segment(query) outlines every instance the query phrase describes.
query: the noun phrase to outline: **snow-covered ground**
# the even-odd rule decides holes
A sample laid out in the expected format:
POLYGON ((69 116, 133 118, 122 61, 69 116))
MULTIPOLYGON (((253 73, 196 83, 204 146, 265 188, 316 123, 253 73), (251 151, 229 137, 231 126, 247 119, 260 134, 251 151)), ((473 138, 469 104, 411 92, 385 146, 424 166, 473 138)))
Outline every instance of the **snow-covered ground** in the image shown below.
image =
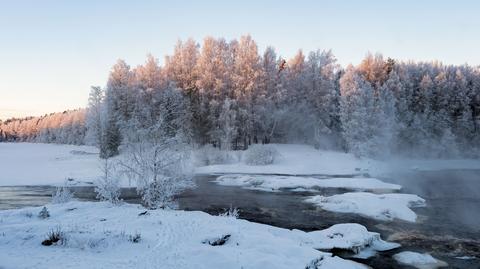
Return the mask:
POLYGON ((226 173, 271 174, 300 175, 311 175, 315 174, 326 175, 355 175, 367 173, 371 176, 377 177, 391 174, 399 171, 418 170, 425 170, 423 171, 450 169, 480 169, 480 160, 476 159, 471 159, 435 160, 393 157, 387 160, 374 160, 366 158, 362 159, 357 158, 352 154, 334 151, 318 150, 308 145, 284 144, 271 144, 280 154, 274 164, 262 166, 252 166, 241 162, 226 164, 204 166, 196 168, 196 172, 205 174, 216 173, 222 174, 226 173))
POLYGON ((262 166, 253 166, 245 164, 242 162, 231 164, 212 165, 197 168, 195 172, 204 174, 217 173, 240 173, 263 174, 277 174, 300 175, 322 174, 329 175, 348 175, 357 174, 371 170, 375 170, 376 162, 371 160, 365 159, 361 160, 356 158, 351 154, 333 151, 329 151, 317 150, 310 146, 306 145, 282 144, 271 144, 276 148, 280 155, 276 160, 274 164, 262 166))
POLYGON ((147 210, 138 205, 124 204, 116 207, 105 202, 70 202, 63 204, 47 204, 51 217, 44 219, 37 216, 43 207, 37 207, 0 211, 0 267, 5 268, 263 268, 305 268, 309 264, 316 264, 320 268, 367 268, 359 263, 335 257, 324 251, 334 248, 349 249, 359 254, 396 248, 399 244, 384 242, 377 233, 368 232, 365 227, 358 224, 339 224, 322 231, 306 232, 295 230, 289 230, 228 217, 212 216, 202 212, 155 210, 139 215, 147 210), (42 242, 50 231, 61 231, 61 240, 50 246, 43 246, 42 242), (216 245, 222 237, 226 242, 222 245, 216 245))
POLYGON ((98 178, 101 173, 100 166, 98 160, 98 151, 95 147, 85 146, 66 145, 31 143, 0 143, 0 185, 6 186, 21 185, 49 185, 62 184, 69 178, 74 180, 91 182, 98 178))
POLYGON ((344 213, 354 213, 380 220, 388 220, 399 219, 412 222, 416 221, 417 217, 416 213, 409 208, 414 207, 425 206, 425 200, 416 195, 395 193, 389 194, 376 194, 364 192, 351 192, 325 197, 320 195, 314 196, 306 200, 307 201, 315 204, 326 210, 344 213))
MULTIPOLYGON (((368 159, 359 159, 350 154, 332 151, 317 150, 308 145, 278 144, 272 144, 280 154, 274 164, 262 166, 255 166, 247 165, 240 161, 235 163, 197 167, 195 172, 200 174, 221 173, 279 174, 296 175, 309 175, 313 174, 332 175, 350 175, 367 173, 371 176, 382 176, 396 171, 409 170, 473 169, 480 169, 480 160, 431 160, 395 159, 388 162, 368 159)), ((0 143, 0 185, 62 185, 66 179, 73 179, 77 183, 95 181, 101 174, 101 167, 98 157, 98 151, 95 147, 83 146, 31 143, 0 143)))
POLYGON ((218 177, 215 182, 221 185, 232 186, 238 186, 246 188, 267 191, 277 191, 281 189, 288 189, 299 190, 297 189, 309 190, 317 188, 341 188, 355 190, 383 190, 392 191, 401 189, 401 185, 386 183, 378 179, 372 178, 357 177, 351 178, 328 178, 322 179, 310 177, 284 176, 258 175, 229 174, 218 177))
POLYGON ((409 251, 405 251, 394 255, 393 258, 398 262, 403 264, 412 266, 416 268, 423 269, 434 269, 448 266, 446 262, 436 259, 426 252, 425 254, 414 252, 409 251))

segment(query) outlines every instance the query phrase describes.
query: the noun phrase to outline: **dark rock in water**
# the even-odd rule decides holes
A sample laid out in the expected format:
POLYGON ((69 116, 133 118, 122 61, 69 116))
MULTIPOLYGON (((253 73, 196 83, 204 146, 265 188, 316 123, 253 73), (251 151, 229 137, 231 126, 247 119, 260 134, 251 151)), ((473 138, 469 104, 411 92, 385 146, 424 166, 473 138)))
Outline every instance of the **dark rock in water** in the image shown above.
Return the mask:
POLYGON ((201 242, 204 244, 208 244, 212 246, 219 246, 223 245, 228 241, 231 236, 230 234, 226 234, 228 235, 223 235, 222 237, 214 239, 207 239, 201 242))

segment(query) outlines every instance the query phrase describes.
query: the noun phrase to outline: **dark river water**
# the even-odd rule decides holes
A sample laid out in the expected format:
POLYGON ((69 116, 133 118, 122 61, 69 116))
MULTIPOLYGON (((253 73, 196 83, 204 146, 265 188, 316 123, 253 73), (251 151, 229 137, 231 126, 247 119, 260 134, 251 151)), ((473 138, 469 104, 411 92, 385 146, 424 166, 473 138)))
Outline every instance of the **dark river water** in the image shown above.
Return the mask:
MULTIPOLYGON (((400 243, 402 248, 380 253, 370 259, 358 261, 376 268, 412 268, 397 264, 391 257, 395 253, 407 250, 422 252, 427 252, 449 264, 449 268, 480 268, 480 170, 445 170, 430 172, 414 172, 402 174, 383 180, 388 182, 397 183, 403 186, 402 192, 416 194, 426 199, 427 207, 413 209, 419 217, 416 224, 402 221, 377 221, 354 214, 336 213, 326 211, 303 201, 313 193, 284 191, 275 193, 243 189, 238 187, 221 186, 211 182, 217 176, 201 175, 195 177, 197 187, 182 194, 178 199, 180 208, 186 210, 200 210, 212 214, 217 214, 232 206, 240 209, 240 218, 285 228, 312 231, 326 228, 334 224, 352 222, 363 224, 371 231, 379 232, 384 239, 400 243), (476 257, 472 259, 458 259, 465 256, 476 257)), ((0 187, 0 209, 18 208, 28 206, 42 205, 49 202, 53 188, 46 186, 26 186, 24 187, 0 187)), ((75 188, 77 198, 85 200, 93 200, 94 196, 92 187, 75 188)), ((126 189, 121 193, 127 202, 139 202, 133 190, 126 189)), ((320 189, 318 194, 329 195, 347 191, 339 189, 320 189)), ((349 253, 339 253, 342 257, 351 258, 349 253)))

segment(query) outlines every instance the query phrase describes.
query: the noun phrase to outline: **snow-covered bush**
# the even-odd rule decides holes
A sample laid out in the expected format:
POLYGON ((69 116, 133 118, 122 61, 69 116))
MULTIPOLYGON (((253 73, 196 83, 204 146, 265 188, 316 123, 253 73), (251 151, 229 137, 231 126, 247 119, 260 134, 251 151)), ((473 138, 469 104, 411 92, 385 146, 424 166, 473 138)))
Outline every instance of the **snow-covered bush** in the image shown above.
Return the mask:
POLYGON ((272 146, 270 145, 258 145, 257 144, 250 146, 245 152, 243 156, 244 160, 245 163, 249 165, 266 165, 274 163, 274 162, 279 155, 278 151, 272 146))
POLYGON ((45 219, 50 217, 50 214, 47 208, 44 206, 41 211, 40 210, 38 217, 39 215, 39 218, 45 219))
POLYGON ((198 166, 203 166, 219 164, 224 164, 233 162, 235 158, 231 155, 229 151, 221 150, 218 148, 216 148, 211 145, 206 145, 201 148, 195 151, 194 157, 195 159, 195 164, 198 166))
POLYGON ((231 235, 232 234, 228 234, 224 235, 220 236, 222 237, 206 239, 201 242, 204 244, 208 244, 212 246, 221 246, 225 244, 230 239, 231 235))
POLYGON ((224 217, 228 217, 235 218, 235 219, 239 218, 239 212, 238 208, 233 208, 231 205, 229 209, 228 209, 223 213, 219 214, 219 216, 224 217))
POLYGON ((142 195, 143 204, 151 209, 170 207, 175 206, 173 202, 176 195, 192 185, 193 168, 192 163, 192 138, 190 125, 191 121, 188 104, 181 90, 168 87, 154 93, 155 111, 140 111, 126 124, 123 139, 123 158, 119 160, 119 167, 126 176, 136 182, 137 191, 142 195))
POLYGON ((188 146, 176 138, 167 138, 164 140, 154 140, 149 142, 146 140, 136 143, 127 144, 125 158, 119 163, 128 177, 135 180, 137 184, 137 190, 142 196, 143 204, 150 209, 165 208, 175 208, 175 196, 193 185, 191 178, 191 152, 188 146))
POLYGON ((73 193, 68 187, 64 186, 62 187, 57 187, 55 192, 52 194, 52 198, 51 203, 56 204, 65 203, 69 202, 74 198, 74 194, 73 193))
POLYGON ((103 175, 96 183, 95 191, 97 194, 97 198, 103 201, 108 201, 114 204, 118 204, 120 201, 120 183, 118 177, 114 174, 115 166, 109 159, 105 159, 102 168, 103 175))
POLYGON ((42 240, 42 245, 46 246, 57 245, 66 245, 67 241, 67 237, 65 232, 59 227, 56 228, 51 230, 47 233, 46 238, 43 242, 42 240))
POLYGON ((139 243, 141 240, 141 234, 138 232, 137 232, 133 235, 129 235, 128 237, 128 241, 129 241, 133 243, 139 243))

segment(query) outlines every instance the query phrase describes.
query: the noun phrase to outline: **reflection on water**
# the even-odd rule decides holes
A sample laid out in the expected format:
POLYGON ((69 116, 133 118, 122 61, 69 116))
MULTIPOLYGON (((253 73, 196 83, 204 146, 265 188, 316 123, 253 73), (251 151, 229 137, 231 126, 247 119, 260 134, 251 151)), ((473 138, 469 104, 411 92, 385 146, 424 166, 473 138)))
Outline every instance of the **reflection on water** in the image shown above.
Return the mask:
POLYGON ((0 210, 18 208, 30 206, 38 206, 43 205, 50 202, 51 198, 51 194, 54 188, 50 186, 21 186, 17 187, 0 187, 0 210))
MULTIPOLYGON (((410 223, 402 221, 386 222, 374 220, 353 214, 343 214, 325 211, 302 201, 312 193, 304 192, 278 192, 272 193, 218 185, 211 182, 216 176, 196 176, 197 188, 185 192, 178 198, 180 208, 186 210, 200 210, 213 214, 218 214, 231 206, 240 208, 240 217, 248 220, 291 229, 295 228, 307 231, 323 229, 337 223, 355 222, 365 225, 369 230, 381 233, 382 237, 402 244, 402 248, 382 253, 368 260, 358 260, 375 268, 407 268, 394 262, 391 257, 396 252, 407 250, 429 252, 434 256, 447 262, 453 268, 480 268, 480 170, 453 170, 449 171, 423 172, 410 173, 384 180, 404 186, 402 192, 418 194, 427 200, 427 208, 413 208, 419 216, 419 223, 410 223), (454 258, 461 256, 475 256, 477 259, 463 260, 454 258)), ((53 187, 0 187, 0 209, 14 208, 44 204, 50 201, 53 187)), ((84 200, 95 200, 95 195, 92 187, 76 187, 76 196, 84 200)), ((133 189, 123 189, 122 196, 128 202, 140 202, 133 189)), ((338 189, 324 189, 314 194, 330 195, 347 191, 338 189)), ((341 256, 349 256, 342 252, 341 256)))

